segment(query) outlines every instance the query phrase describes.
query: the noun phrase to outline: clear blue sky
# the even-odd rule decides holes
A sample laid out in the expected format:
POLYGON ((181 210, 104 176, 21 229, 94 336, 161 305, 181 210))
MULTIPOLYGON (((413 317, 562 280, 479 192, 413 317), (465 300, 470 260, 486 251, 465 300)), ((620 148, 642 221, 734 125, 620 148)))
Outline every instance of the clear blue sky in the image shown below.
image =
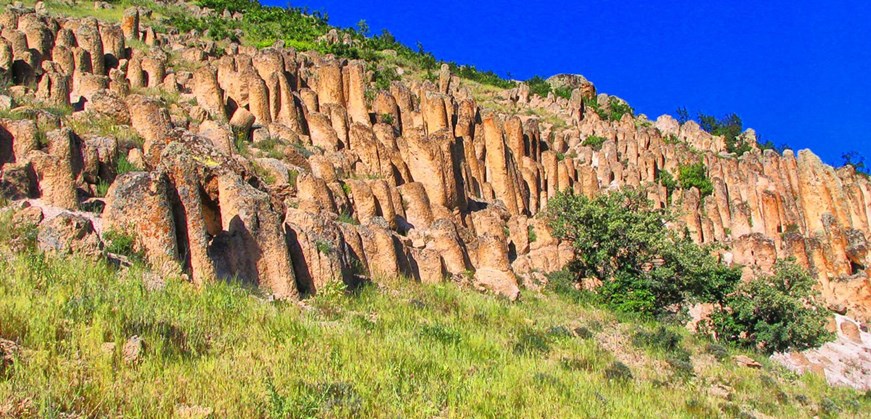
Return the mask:
MULTIPOLYGON (((776 144, 787 143, 794 149, 810 148, 829 163, 840 164, 842 151, 856 150, 871 160, 871 2, 866 0, 792 1, 697 1, 683 0, 634 2, 601 0, 561 1, 537 1, 453 0, 422 2, 403 0, 294 0, 291 5, 328 12, 332 24, 343 27, 353 26, 363 18, 375 34, 386 28, 402 42, 413 47, 419 41, 439 58, 523 79, 536 75, 548 76, 558 73, 582 73, 602 92, 617 95, 653 119, 664 113, 674 114, 675 109, 683 105, 692 113, 699 111, 719 116, 733 111, 743 118, 745 127, 752 127, 776 144)), ((266 0, 266 4, 285 5, 284 1, 266 0)))

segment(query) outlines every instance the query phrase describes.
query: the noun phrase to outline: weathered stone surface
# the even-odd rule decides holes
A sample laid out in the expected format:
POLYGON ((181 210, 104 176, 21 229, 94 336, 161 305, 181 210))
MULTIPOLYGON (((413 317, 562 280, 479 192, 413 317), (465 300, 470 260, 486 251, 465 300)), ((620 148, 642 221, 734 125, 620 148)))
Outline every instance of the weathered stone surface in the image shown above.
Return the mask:
POLYGON ((866 391, 871 389, 871 356, 871 334, 864 332, 855 321, 847 317, 836 315, 832 323, 836 335, 836 339, 823 345, 819 348, 811 349, 800 352, 780 353, 772 355, 772 360, 783 365, 788 369, 800 374, 810 372, 818 374, 824 378, 830 385, 851 387, 860 391, 866 391))
POLYGON ((106 195, 103 217, 103 231, 113 231, 133 236, 142 248, 149 263, 164 274, 180 273, 179 252, 177 241, 178 235, 169 194, 169 185, 167 177, 159 173, 132 172, 118 177, 109 189, 106 195))
POLYGON ((112 91, 103 89, 97 91, 92 94, 90 100, 86 106, 86 110, 93 112, 96 114, 110 118, 115 123, 123 125, 129 125, 131 121, 127 106, 122 97, 118 94, 112 91))
POLYGON ((28 154, 28 158, 32 164, 37 177, 41 197, 47 204, 73 210, 78 208, 78 200, 75 183, 77 169, 81 170, 81 153, 70 129, 60 129, 48 133, 49 153, 41 151, 35 151, 28 154))
MULTIPOLYGON (((698 243, 721 243, 723 263, 744 265, 745 278, 770 272, 778 258, 792 257, 816 274, 825 304, 864 321, 871 318, 871 257, 868 252, 871 182, 850 168, 833 169, 808 151, 758 151, 752 129, 740 135, 753 149, 741 156, 727 155, 724 138, 704 132, 697 124, 663 116, 654 122, 627 114, 617 121, 601 117, 590 101, 606 112, 622 99, 600 93, 581 75, 556 75, 548 83, 573 90, 570 98, 536 96, 526 84, 499 92, 486 91, 486 107, 477 105, 481 91, 441 66, 437 82, 404 79, 379 92, 369 63, 284 48, 282 43, 262 49, 230 43, 222 49, 199 34, 154 30, 147 9, 128 8, 119 22, 59 18, 14 7, 0 16, 0 75, 11 81, 7 94, 0 95, 0 108, 16 119, 0 119, 0 188, 7 199, 39 198, 47 206, 98 209, 104 204, 103 227, 130 228, 151 264, 168 266, 173 274, 186 273, 197 285, 227 275, 245 279, 283 298, 313 293, 334 278, 351 284, 368 274, 401 275, 427 282, 468 277, 474 285, 516 298, 518 281, 533 289, 543 282, 543 274, 563 267, 572 255, 570 244, 553 239, 542 213, 553 196, 569 191, 589 197, 623 187, 645 187, 656 206, 671 207, 682 215, 673 225, 698 243), (714 189, 706 198, 696 188, 668 191, 658 180, 664 171, 676 176, 683 165, 703 161, 714 189), (74 112, 63 116, 31 107, 34 100, 74 112), (601 145, 584 144, 591 135, 606 139, 601 145), (116 177, 120 168, 146 171, 116 177), (99 196, 111 184, 105 202, 99 196)), ((333 42, 352 42, 335 32, 326 37, 333 42)), ((201 17, 214 12, 196 7, 191 12, 201 17)))
POLYGON ((91 256, 97 256, 101 251, 102 245, 89 219, 63 211, 55 217, 40 224, 37 236, 37 243, 40 250, 46 252, 64 254, 76 253, 91 256))
POLYGON ((298 296, 294 273, 287 247, 282 218, 272 207, 268 194, 258 190, 243 181, 236 174, 227 174, 218 178, 218 192, 222 226, 222 231, 215 239, 220 245, 211 244, 210 255, 219 262, 218 275, 239 278, 270 290, 278 298, 292 298, 298 296))
POLYGON ((144 140, 143 149, 147 160, 153 163, 160 154, 164 145, 170 141, 173 137, 171 120, 168 113, 165 108, 161 107, 158 101, 140 95, 131 95, 126 98, 126 102, 131 120, 131 125, 144 140))

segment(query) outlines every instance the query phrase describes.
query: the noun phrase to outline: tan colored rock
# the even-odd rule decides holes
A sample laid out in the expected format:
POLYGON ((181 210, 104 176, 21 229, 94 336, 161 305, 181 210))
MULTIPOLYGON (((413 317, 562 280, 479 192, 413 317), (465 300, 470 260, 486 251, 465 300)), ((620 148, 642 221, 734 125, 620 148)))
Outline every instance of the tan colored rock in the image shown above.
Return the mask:
POLYGON ((511 214, 518 214, 522 208, 519 208, 517 204, 518 192, 515 184, 510 172, 509 163, 510 163, 503 137, 502 129, 493 115, 486 115, 483 120, 484 136, 486 144, 486 160, 487 180, 492 186, 497 199, 501 199, 511 214))
POLYGON ((431 134, 449 127, 448 120, 445 104, 446 96, 431 92, 425 92, 421 99, 421 108, 427 133, 431 134))
POLYGON ((321 216, 298 209, 288 208, 285 220, 287 231, 287 241, 300 293, 305 294, 316 294, 323 286, 332 281, 351 280, 346 277, 348 270, 342 265, 342 260, 346 258, 344 243, 341 231, 334 223, 321 216))
POLYGON ((129 39, 140 40, 140 29, 139 31, 140 17, 138 7, 132 7, 125 9, 121 22, 121 28, 126 39, 129 39))
POLYGON ((2 171, 0 171, 0 196, 12 200, 18 200, 32 198, 36 198, 39 193, 39 189, 37 176, 30 161, 21 163, 8 163, 2 166, 2 171))
MULTIPOLYGON (((179 249, 179 253, 185 255, 184 266, 189 269, 192 282, 200 286, 217 279, 216 268, 209 255, 210 238, 220 233, 219 212, 216 199, 210 198, 204 201, 204 195, 208 196, 203 185, 203 172, 221 166, 221 156, 204 142, 208 140, 190 137, 171 142, 164 147, 159 158, 160 164, 159 169, 166 173, 171 185, 170 194, 177 196, 180 213, 176 224, 180 234, 187 239, 182 241, 184 248, 179 249)), ((211 192, 214 194, 214 185, 211 192)))
POLYGON ((86 110, 102 116, 108 117, 114 122, 121 125, 129 125, 131 121, 130 115, 126 104, 119 94, 109 90, 103 89, 94 92, 91 96, 90 100, 86 105, 86 110))
POLYGON ((337 151, 339 148, 339 139, 334 129, 329 120, 325 115, 318 113, 308 113, 307 120, 313 146, 319 147, 326 151, 337 151))
POLYGON ((254 115, 258 124, 265 125, 271 122, 271 113, 269 101, 269 92, 264 81, 259 76, 255 71, 246 71, 241 74, 242 81, 246 86, 248 94, 249 111, 254 115))
POLYGON ((36 123, 32 120, 17 120, 0 119, 0 167, 3 163, 12 162, 23 159, 30 152, 39 148, 37 136, 39 131, 36 123))
POLYGON ((86 51, 90 57, 91 69, 94 74, 101 75, 107 75, 104 56, 103 44, 97 21, 92 19, 86 19, 81 22, 75 32, 76 41, 79 47, 86 51))
POLYGON ((424 185, 417 182, 411 182, 403 185, 397 188, 401 196, 401 201, 402 207, 406 216, 404 221, 408 224, 408 228, 428 228, 434 220, 429 200, 424 185))
POLYGON ((427 284, 436 284, 444 281, 444 271, 442 261, 438 251, 430 249, 412 249, 411 255, 414 264, 415 278, 421 282, 427 284))
POLYGON ((131 119, 131 125, 144 140, 143 149, 147 159, 153 163, 160 154, 160 151, 165 144, 174 138, 171 121, 167 111, 158 101, 139 95, 130 95, 125 99, 131 119))
MULTIPOLYGON (((197 134, 210 140, 216 149, 228 155, 235 152, 235 137, 233 133, 231 125, 213 120, 204 120, 199 126, 197 134)), ((243 127, 241 132, 246 132, 250 127, 247 123, 242 123, 243 127)), ((253 122, 253 117, 248 122, 253 122)))
POLYGON ((78 208, 78 201, 75 182, 76 176, 74 162, 81 159, 81 155, 69 129, 50 131, 47 135, 49 144, 49 154, 39 151, 31 152, 28 156, 36 172, 41 193, 41 197, 47 204, 73 210, 78 208))
POLYGON ((256 189, 234 174, 227 174, 218 178, 218 189, 220 210, 223 230, 215 239, 218 244, 213 243, 210 249, 211 254, 218 255, 218 274, 247 281, 270 290, 277 298, 295 298, 299 295, 283 229, 283 217, 274 210, 271 204, 269 195, 256 189))
POLYGON ((247 141, 251 139, 251 130, 257 118, 245 108, 237 108, 229 122, 230 125, 233 129, 238 137, 247 141))
POLYGON ((181 269, 179 262, 180 256, 177 241, 178 233, 173 216, 173 209, 170 203, 168 179, 163 175, 158 173, 133 172, 125 174, 117 178, 110 187, 106 195, 103 216, 103 231, 115 231, 136 237, 137 245, 141 246, 150 265, 160 272, 167 275, 180 273, 181 269))
POLYGON ((116 68, 120 65, 120 60, 126 59, 125 38, 123 32, 120 26, 114 25, 100 25, 100 30, 104 53, 104 57, 107 69, 116 68))
POLYGON ((857 325, 853 322, 849 321, 842 321, 839 326, 840 332, 845 338, 857 343, 862 344, 861 332, 857 325))
POLYGON ((323 64, 316 69, 317 73, 317 97, 318 101, 321 106, 329 104, 345 105, 343 79, 342 70, 338 63, 332 62, 328 62, 323 64))
POLYGON ((223 91, 219 85, 217 79, 217 74, 211 67, 203 66, 196 70, 193 75, 191 90, 200 106, 208 112, 211 117, 220 120, 225 120, 227 117, 223 97, 223 91))
POLYGON ((756 361, 744 355, 738 355, 734 357, 735 363, 740 366, 749 368, 758 369, 762 367, 762 365, 756 361))
POLYGON ((476 287, 492 292, 505 297, 514 302, 519 297, 520 292, 515 275, 510 271, 503 271, 492 268, 487 267, 476 270, 474 277, 474 283, 476 287))
POLYGON ((335 213, 339 213, 330 188, 324 180, 308 174, 300 174, 297 181, 298 196, 301 198, 299 206, 301 210, 307 211, 316 214, 325 211, 335 213))
POLYGON ((145 344, 143 339, 138 336, 131 336, 125 343, 122 349, 122 358, 125 364, 134 365, 140 363, 145 350, 145 344))
POLYGON ((353 62, 347 66, 349 79, 348 80, 349 89, 348 102, 348 115, 352 123, 359 123, 367 126, 371 124, 367 108, 365 96, 366 84, 364 63, 360 62, 353 62))
POLYGON ((66 254, 79 254, 94 257, 99 255, 101 251, 101 243, 94 230, 92 222, 86 218, 66 212, 62 212, 53 218, 40 224, 37 236, 37 243, 40 250, 47 253, 66 254))

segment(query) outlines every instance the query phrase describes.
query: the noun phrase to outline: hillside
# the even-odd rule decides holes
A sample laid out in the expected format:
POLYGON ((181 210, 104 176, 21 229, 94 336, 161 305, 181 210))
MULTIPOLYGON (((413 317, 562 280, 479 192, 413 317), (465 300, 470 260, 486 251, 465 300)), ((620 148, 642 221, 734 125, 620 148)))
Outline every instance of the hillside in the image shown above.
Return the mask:
MULTIPOLYGON (((321 16, 244 1, 157 2, 139 0, 110 3, 45 2, 6 5, 0 19, 0 190, 4 204, 2 338, 16 349, 3 351, 11 366, 1 389, 9 414, 102 416, 127 413, 146 416, 197 414, 198 406, 221 417, 239 410, 251 416, 363 415, 636 415, 775 415, 854 414, 869 403, 855 392, 826 388, 818 377, 790 375, 760 356, 761 370, 738 365, 726 353, 713 361, 703 337, 683 335, 686 348, 629 348, 633 335, 656 326, 606 313, 595 305, 578 304, 579 292, 554 289, 554 277, 574 256, 571 243, 556 239, 544 211, 561 191, 591 197, 626 187, 641 187, 654 205, 680 214, 671 227, 700 244, 717 244, 719 262, 742 267, 745 280, 771 273, 778 258, 791 257, 814 274, 825 307, 861 321, 871 320, 868 244, 871 180, 848 167, 832 169, 808 151, 760 149, 752 129, 736 135, 713 135, 691 120, 682 124, 668 115, 650 121, 619 98, 599 93, 583 76, 563 75, 520 83, 436 58, 397 43, 390 34, 334 28, 321 16), (614 379, 622 370, 613 360, 629 365, 632 379, 614 379)), ((796 370, 820 373, 831 360, 797 356, 796 370)), ((867 383, 867 366, 852 371, 867 383)))
POLYGON ((197 289, 174 277, 163 281, 139 267, 119 271, 109 264, 84 258, 47 256, 36 251, 34 235, 10 226, 9 212, 0 221, 3 242, 22 246, 15 254, 4 243, 0 263, 0 328, 3 363, 0 372, 0 416, 5 417, 469 417, 489 416, 510 417, 861 417, 871 405, 871 400, 854 391, 830 387, 818 375, 795 376, 758 354, 737 352, 690 335, 683 329, 617 317, 577 299, 580 293, 529 293, 519 302, 466 290, 454 284, 421 284, 403 279, 382 278, 348 295, 332 285, 301 305, 270 302, 262 294, 241 285, 216 282, 197 289))

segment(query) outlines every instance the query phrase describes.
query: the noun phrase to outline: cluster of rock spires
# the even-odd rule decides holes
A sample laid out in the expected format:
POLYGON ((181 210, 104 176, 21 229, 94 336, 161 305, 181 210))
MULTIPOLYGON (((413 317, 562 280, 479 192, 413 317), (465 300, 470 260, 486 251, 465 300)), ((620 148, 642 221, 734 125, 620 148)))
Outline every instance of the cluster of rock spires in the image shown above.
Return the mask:
POLYGON ((544 280, 544 273, 560 269, 573 256, 569 244, 554 240, 541 213, 557 192, 569 190, 589 196, 617 187, 648 185, 650 199, 681 212, 683 225, 697 243, 725 243, 724 262, 744 264, 748 276, 770 271, 776 258, 793 256, 817 275, 824 298, 836 310, 864 320, 871 318, 867 241, 871 211, 871 181, 848 168, 832 169, 809 152, 752 151, 738 157, 725 153, 724 140, 701 130, 697 124, 662 116, 655 123, 627 114, 618 121, 604 120, 583 101, 594 97, 604 109, 611 102, 583 78, 564 76, 557 81, 576 87, 572 99, 531 97, 525 84, 496 97, 500 109, 513 109, 512 115, 482 109, 464 82, 443 66, 437 83, 421 81, 394 82, 388 91, 375 91, 366 63, 274 46, 263 49, 230 44, 223 49, 190 33, 162 34, 139 24, 143 9, 128 9, 120 23, 58 17, 11 5, 0 16, 0 71, 13 82, 9 93, 17 101, 74 108, 67 118, 31 108, 29 119, 0 119, 0 187, 5 198, 29 202, 28 219, 41 222, 40 242, 45 247, 69 251, 74 236, 76 246, 100 253, 100 234, 111 231, 134 235, 150 263, 158 272, 185 274, 196 284, 231 276, 260 286, 280 299, 314 293, 332 279, 354 284, 370 276, 406 276, 423 282, 460 281, 516 298, 521 284, 532 287, 544 280), (713 195, 703 198, 695 188, 670 192, 657 182, 659 172, 702 160, 714 185, 713 195), (96 120, 136 132, 142 143, 82 129, 96 120), (607 139, 598 151, 581 143, 591 134, 607 139), (125 160, 140 170, 117 175, 118 160, 125 160), (97 196, 101 181, 111 184, 104 198, 97 196))

